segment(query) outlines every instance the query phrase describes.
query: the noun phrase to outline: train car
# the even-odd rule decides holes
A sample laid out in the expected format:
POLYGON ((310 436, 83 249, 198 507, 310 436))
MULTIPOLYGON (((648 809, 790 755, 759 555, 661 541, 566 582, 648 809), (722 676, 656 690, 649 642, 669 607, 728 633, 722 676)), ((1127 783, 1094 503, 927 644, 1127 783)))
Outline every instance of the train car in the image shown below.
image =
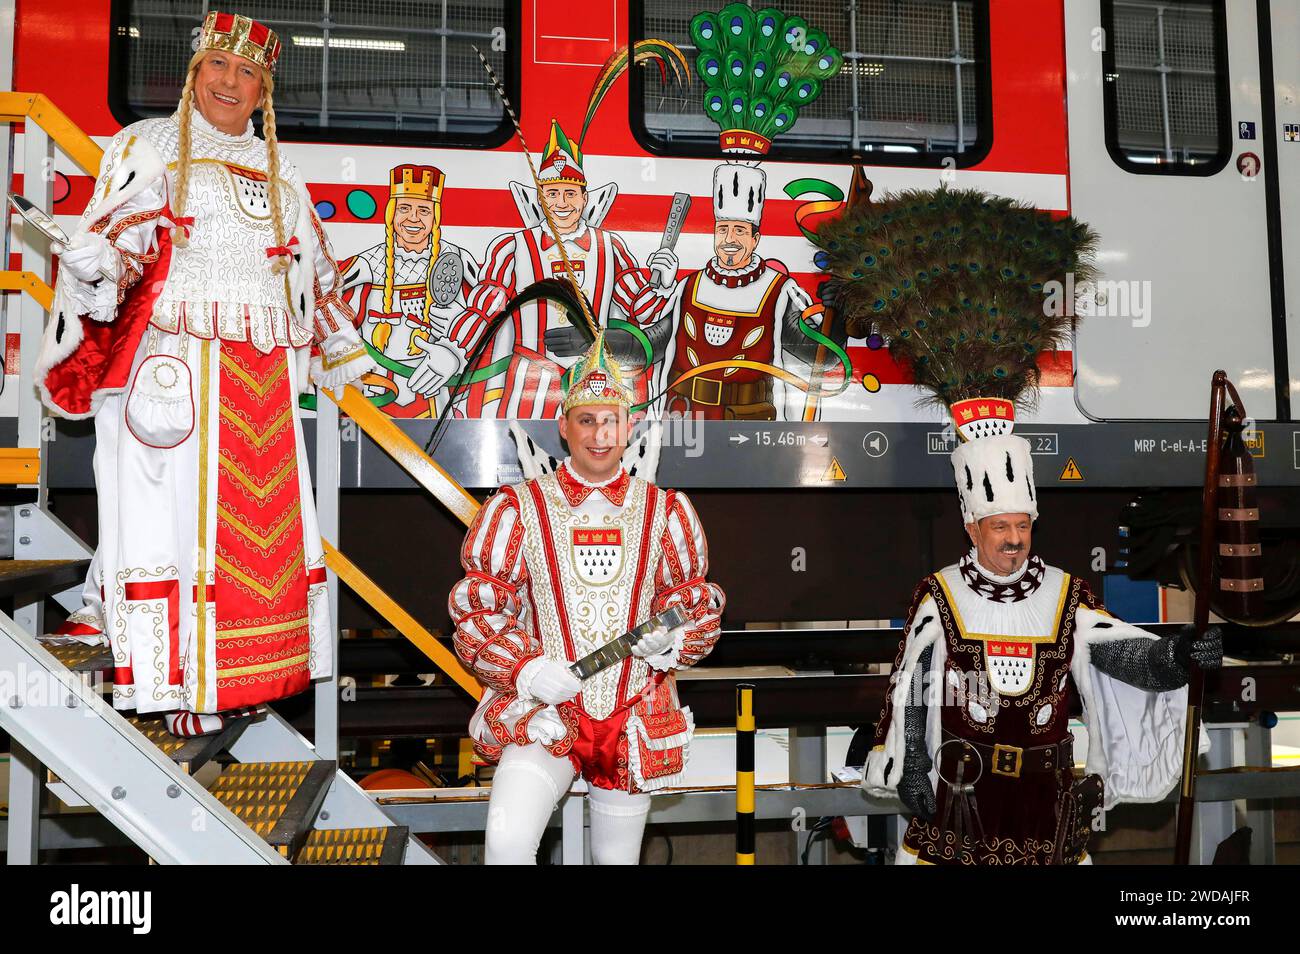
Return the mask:
MULTIPOLYGON (((713 255, 712 187, 720 164, 739 159, 762 170, 766 192, 756 253, 793 278, 816 308, 823 279, 802 229, 846 198, 855 162, 877 197, 908 188, 976 189, 1086 222, 1100 235, 1099 278, 1079 299, 1073 342, 1041 356, 1041 396, 1017 425, 1031 439, 1045 486, 1068 490, 1196 487, 1200 481, 1207 384, 1214 369, 1225 369, 1245 401, 1263 486, 1295 486, 1300 464, 1289 404, 1297 335, 1286 333, 1297 295, 1295 103, 1272 92, 1293 84, 1294 11, 1287 5, 979 2, 792 6, 843 54, 843 65, 788 130, 772 135, 765 154, 729 154, 707 109, 688 3, 610 3, 576 17, 564 6, 502 3, 452 4, 252 10, 288 36, 276 108, 286 151, 303 171, 337 257, 365 338, 383 366, 366 387, 371 399, 425 445, 440 411, 454 419, 439 442, 439 459, 464 486, 489 489, 520 475, 505 421, 554 417, 559 374, 575 359, 547 351, 544 328, 568 324, 561 310, 537 305, 473 369, 481 380, 454 393, 417 371, 471 305, 561 267, 540 220, 523 143, 536 165, 562 139, 579 158, 589 197, 580 215, 605 245, 582 278, 602 321, 641 323, 615 287, 654 284, 648 260, 663 244, 675 193, 692 199, 674 246, 677 274, 691 276, 713 255), (517 132, 475 51, 495 67, 521 125, 517 132), (435 303, 429 280, 439 260, 460 284, 435 303), (618 50, 644 61, 616 69, 618 50), (429 181, 400 182, 419 168, 429 181)), ((771 341, 734 339, 661 354, 639 383, 650 412, 693 409, 665 427, 662 478, 681 486, 746 491, 944 488, 955 435, 944 409, 920 405, 909 374, 869 326, 812 364, 771 341), (744 377, 758 382, 753 406, 722 399, 744 377), (706 349, 720 369, 687 377, 706 349)), ((126 122, 172 111, 186 39, 203 4, 124 2, 17 9, 13 88, 40 90, 101 143, 126 122), (50 72, 48 64, 73 56, 87 69, 50 72)), ((344 487, 409 488, 410 481, 362 442, 345 444, 344 487)), ((59 154, 53 157, 52 210, 66 224, 86 205, 91 180, 59 154)), ((52 462, 54 484, 85 487, 87 445, 52 462)), ((1148 494, 1141 509, 1162 523, 1177 504, 1148 494)), ((526 425, 550 454, 561 453, 550 425, 526 425)), ((0 408, 15 414, 19 391, 11 379, 0 408)), ((1168 554, 1141 552, 1137 561, 1149 569, 1168 554)), ((730 317, 700 332, 728 337, 730 317)))
MULTIPOLYGON (((1224 370, 1246 410, 1245 437, 1260 484, 1265 597, 1242 625, 1285 622, 1299 610, 1300 426, 1293 422, 1292 393, 1300 382, 1300 57, 1300 8, 1288 0, 784 0, 826 71, 812 87, 739 104, 726 73, 757 70, 751 39, 700 34, 701 0, 605 0, 577 5, 549 0, 248 0, 239 10, 277 30, 284 46, 275 91, 277 137, 301 173, 341 270, 343 293, 377 369, 362 384, 364 399, 475 495, 521 479, 517 435, 526 434, 544 456, 564 456, 556 428, 562 379, 581 353, 578 316, 553 302, 530 303, 499 329, 491 317, 537 279, 576 280, 597 323, 643 358, 634 374, 639 413, 660 428, 659 479, 691 491, 705 520, 725 526, 714 553, 734 628, 900 621, 909 585, 964 544, 948 458, 959 439, 946 408, 927 401, 883 325, 846 321, 826 300, 828 274, 814 232, 844 210, 909 190, 973 190, 1085 224, 1097 234, 1096 273, 1053 291, 1071 332, 1037 359, 1037 400, 1016 412, 1016 432, 1029 439, 1045 504, 1040 547, 1063 564, 1085 567, 1110 604, 1153 624, 1187 618, 1197 570, 1198 492, 1204 475, 1210 378, 1224 370), (702 276, 735 243, 716 223, 742 218, 765 285, 735 289, 735 306, 692 309, 702 276), (538 169, 569 188, 543 209, 538 169), (552 233, 558 220, 577 242, 570 262, 552 233)), ((206 0, 7 1, 13 44, 0 53, 0 87, 41 97, 102 147, 127 123, 172 113, 206 0)), ((405 469, 345 421, 331 479, 342 489, 339 544, 417 617, 441 627, 463 527, 431 506, 405 469)), ((93 543, 92 431, 85 423, 42 420, 31 385, 30 313, 9 293, 0 428, 12 445, 42 435, 42 489, 71 530, 93 543)), ((70 232, 91 200, 95 180, 64 149, 38 154, 11 121, 0 176, 25 195, 38 174, 55 220, 70 232)), ((364 631, 385 626, 374 604, 343 596, 342 625, 364 631)), ((35 262, 17 220, 7 236, 11 272, 35 262)))

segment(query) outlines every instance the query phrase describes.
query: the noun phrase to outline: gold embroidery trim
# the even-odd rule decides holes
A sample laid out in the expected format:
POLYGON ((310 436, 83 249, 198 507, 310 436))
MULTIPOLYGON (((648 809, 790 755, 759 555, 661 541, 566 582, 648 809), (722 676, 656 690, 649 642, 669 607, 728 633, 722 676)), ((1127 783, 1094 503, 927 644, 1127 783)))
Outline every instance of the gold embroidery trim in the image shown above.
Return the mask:
POLYGON ((237 668, 220 670, 220 676, 225 679, 241 676, 288 668, 292 666, 298 666, 308 661, 309 653, 303 653, 280 661, 237 668))
POLYGON ((259 500, 264 500, 272 494, 295 470, 296 458, 291 455, 277 471, 273 473, 265 484, 260 484, 253 478, 244 473, 237 465, 234 460, 223 455, 218 463, 231 477, 242 485, 259 500))
POLYGON ((276 437, 279 433, 292 419, 292 408, 287 406, 281 414, 267 426, 265 430, 259 435, 255 427, 246 421, 226 406, 221 406, 220 411, 221 417, 239 430, 256 449, 260 450, 276 437))
POLYGON ((199 512, 198 516, 199 546, 197 621, 197 696, 200 706, 206 706, 206 664, 205 645, 207 618, 207 563, 208 557, 207 530, 208 478, 209 452, 210 352, 211 340, 202 340, 201 345, 200 367, 201 371, 199 421, 199 512))
POLYGON ((323 370, 331 370, 347 363, 365 354, 365 348, 363 344, 353 349, 348 351, 336 357, 322 353, 321 357, 323 370))
POLYGON ((279 632, 286 632, 301 628, 308 625, 308 615, 304 615, 284 622, 255 627, 248 627, 219 631, 217 636, 218 640, 241 638, 245 638, 279 632))
POLYGON ((228 525, 239 533, 263 551, 269 550, 274 543, 280 538, 288 527, 300 515, 300 502, 296 502, 286 516, 264 536, 260 534, 251 526, 242 520, 226 507, 218 504, 218 516, 226 521, 228 525))
POLYGON ((268 601, 274 601, 295 572, 303 569, 303 559, 300 553, 273 583, 269 588, 221 556, 217 556, 216 561, 217 567, 225 572, 231 577, 247 586, 268 601))
POLYGON ((1056 623, 1050 635, 1015 635, 968 632, 962 620, 958 605, 942 573, 934 574, 945 594, 959 632, 965 639, 984 641, 1010 641, 1034 643, 1056 643, 1061 614, 1069 587, 1071 578, 1069 574, 1064 574, 1054 618, 1056 623))
POLYGON ((282 358, 268 374, 264 380, 259 381, 249 372, 232 359, 223 353, 220 358, 221 366, 229 371, 246 385, 260 398, 264 398, 268 392, 273 388, 286 368, 286 361, 282 358))

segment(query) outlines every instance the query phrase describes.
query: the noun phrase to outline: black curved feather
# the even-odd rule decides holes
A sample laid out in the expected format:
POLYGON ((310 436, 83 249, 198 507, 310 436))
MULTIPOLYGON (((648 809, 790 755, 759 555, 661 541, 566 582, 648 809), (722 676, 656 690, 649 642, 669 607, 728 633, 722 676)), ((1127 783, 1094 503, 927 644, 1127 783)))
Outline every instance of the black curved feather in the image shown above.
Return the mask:
POLYGON ((467 357, 465 368, 458 377, 458 383, 449 390, 449 397, 436 419, 429 438, 424 448, 426 455, 433 456, 455 407, 468 393, 470 385, 465 383, 475 371, 482 367, 493 352, 493 346, 499 330, 527 305, 544 300, 551 301, 566 311, 573 319, 571 323, 582 331, 589 342, 594 341, 594 337, 582 317, 582 305, 570 284, 561 280, 548 278, 532 283, 515 296, 500 313, 491 319, 475 347, 467 357))

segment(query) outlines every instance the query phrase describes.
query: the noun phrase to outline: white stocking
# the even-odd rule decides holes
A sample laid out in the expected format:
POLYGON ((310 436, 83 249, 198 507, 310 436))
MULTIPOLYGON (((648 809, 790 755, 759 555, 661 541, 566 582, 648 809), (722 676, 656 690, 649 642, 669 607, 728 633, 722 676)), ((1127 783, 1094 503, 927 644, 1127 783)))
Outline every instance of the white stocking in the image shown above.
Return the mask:
POLYGON ((644 829, 650 805, 650 796, 592 787, 588 796, 588 807, 590 812, 592 860, 596 865, 635 865, 639 863, 644 829))
POLYGON ((503 753, 492 781, 486 834, 485 863, 491 865, 534 865, 541 837, 558 801, 569 788, 575 773, 570 759, 553 757, 541 744, 534 743, 527 746, 509 745, 503 753))

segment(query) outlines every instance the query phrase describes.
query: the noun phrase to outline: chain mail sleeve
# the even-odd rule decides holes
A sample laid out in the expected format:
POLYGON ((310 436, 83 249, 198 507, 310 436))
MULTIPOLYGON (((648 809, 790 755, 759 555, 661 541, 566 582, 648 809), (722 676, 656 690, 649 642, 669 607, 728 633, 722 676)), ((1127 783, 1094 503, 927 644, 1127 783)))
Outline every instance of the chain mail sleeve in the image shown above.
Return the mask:
POLYGON ((923 582, 915 592, 905 628, 905 635, 892 671, 884 707, 877 723, 875 743, 864 767, 862 786, 871 796, 884 797, 899 795, 901 778, 929 761, 928 725, 931 720, 925 694, 932 689, 930 674, 941 669, 944 661, 942 630, 937 607, 923 582))
POLYGON ((1156 692, 1173 690, 1187 684, 1189 673, 1178 656, 1176 637, 1160 638, 1152 634, 1126 635, 1126 631, 1138 628, 1084 608, 1079 611, 1081 629, 1086 624, 1093 639, 1090 649, 1091 663, 1102 672, 1135 687, 1156 692), (1085 621, 1085 614, 1090 614, 1098 619, 1085 621))

